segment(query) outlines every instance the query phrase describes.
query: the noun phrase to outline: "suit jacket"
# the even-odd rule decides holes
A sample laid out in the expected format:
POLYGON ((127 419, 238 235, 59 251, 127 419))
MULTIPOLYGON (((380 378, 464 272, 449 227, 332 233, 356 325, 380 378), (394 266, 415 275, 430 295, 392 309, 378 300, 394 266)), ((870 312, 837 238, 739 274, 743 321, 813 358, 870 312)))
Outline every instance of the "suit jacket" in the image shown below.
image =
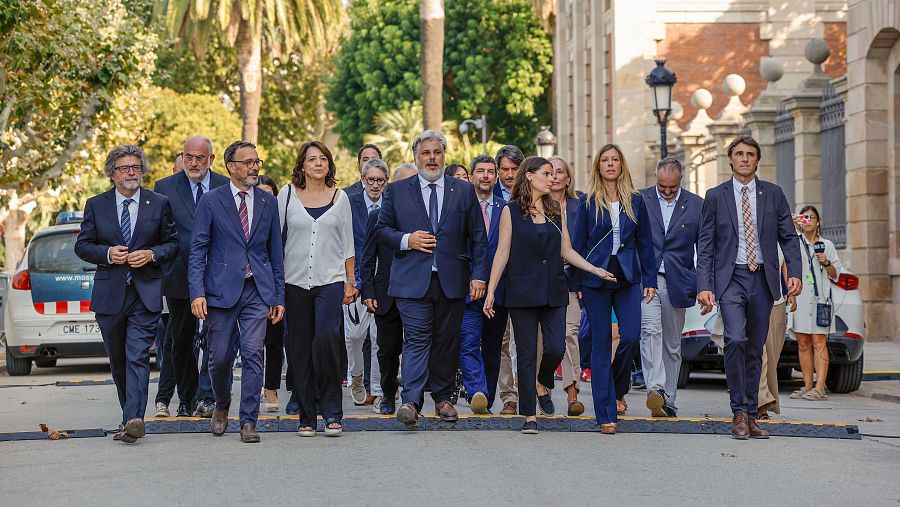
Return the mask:
MULTIPOLYGON (((577 196, 573 197, 565 196, 566 206, 566 223, 569 236, 571 242, 574 235, 574 226, 580 199, 584 194, 581 192, 577 192, 577 196)), ((578 286, 578 276, 575 274, 576 268, 566 266, 565 271, 569 292, 576 292, 580 290, 578 286)))
POLYGON ((379 239, 386 247, 395 250, 391 271, 390 295, 403 298, 422 298, 427 291, 430 281, 433 260, 435 261, 441 286, 446 297, 452 299, 465 297, 468 292, 469 262, 473 264, 471 272, 472 279, 487 281, 489 268, 487 262, 487 242, 484 224, 473 185, 466 181, 444 176, 444 192, 442 209, 437 232, 433 230, 423 199, 418 174, 406 179, 391 183, 383 200, 383 206, 376 229, 379 239), (402 236, 421 229, 436 235, 437 245, 433 254, 428 254, 415 250, 400 251, 402 236))
MULTIPOLYGON (((621 206, 618 221, 620 236, 620 247, 616 255, 626 280, 630 283, 641 283, 643 287, 657 288, 656 278, 658 265, 654 265, 656 255, 653 245, 648 213, 643 199, 639 193, 631 196, 633 209, 637 219, 637 223, 631 220, 621 206)), ((612 221, 608 211, 604 209, 598 215, 596 205, 592 196, 584 196, 579 199, 571 240, 574 249, 593 265, 607 268, 612 254, 613 236, 611 232, 612 221)), ((604 282, 596 275, 577 270, 573 270, 577 280, 576 284, 586 287, 599 288, 604 282)))
MULTIPOLYGON (((196 207, 190 181, 185 172, 181 171, 158 181, 154 187, 154 191, 168 197, 172 209, 179 240, 179 253, 175 258, 163 266, 163 295, 170 298, 188 299, 189 295, 188 282, 188 261, 193 230, 196 207)), ((214 172, 210 169, 209 191, 229 183, 229 178, 214 172)))
POLYGON ((640 190, 649 213, 654 248, 656 253, 655 264, 657 268, 664 262, 669 300, 674 308, 688 308, 696 305, 696 278, 695 255, 696 246, 699 235, 703 203, 703 199, 683 188, 673 210, 668 230, 664 229, 664 222, 659 203, 656 185, 640 190))
POLYGON ((355 264, 356 280, 357 288, 361 290, 361 279, 359 273, 359 261, 363 252, 366 236, 368 219, 370 212, 366 205, 364 196, 365 192, 358 192, 348 196, 351 209, 353 230, 355 258, 357 262, 355 264))
POLYGON ((115 314, 122 311, 125 295, 125 277, 130 269, 134 285, 144 306, 151 312, 162 312, 161 277, 163 264, 176 256, 179 250, 178 234, 175 225, 169 200, 164 196, 141 187, 138 214, 128 251, 149 249, 155 254, 155 260, 139 268, 129 268, 128 264, 109 264, 108 253, 110 247, 125 244, 120 225, 120 213, 116 206, 115 188, 88 199, 85 207, 84 218, 75 246, 75 253, 83 260, 97 265, 91 301, 90 310, 100 314, 115 314))
POLYGON ((502 185, 498 179, 494 186, 493 192, 494 196, 504 200, 504 204, 505 203, 505 199, 502 190, 502 185))
MULTIPOLYGON (((713 292, 717 299, 725 292, 734 271, 738 247, 738 218, 732 178, 708 191, 702 210, 701 228, 698 240, 697 287, 698 292, 709 290, 713 292)), ((774 301, 781 297, 781 282, 777 248, 780 244, 783 253, 789 277, 801 278, 801 261, 799 241, 792 219, 790 207, 782 190, 778 185, 757 179, 756 183, 757 201, 757 226, 761 251, 759 255, 762 260, 768 285, 774 301)))
MULTIPOLYGON (((487 265, 489 272, 492 270, 493 262, 498 245, 500 217, 506 202, 500 197, 493 195, 493 199, 491 205, 492 210, 487 235, 488 246, 487 253, 487 265)), ((501 276, 500 281, 495 291, 495 303, 500 306, 504 306, 505 294, 505 277, 501 276)), ((480 299, 474 302, 470 301, 467 294, 466 299, 467 305, 474 309, 479 309, 483 307, 484 298, 480 299)), ((474 267, 470 265, 470 268, 474 267)))
POLYGON ((390 275, 394 251, 378 241, 376 227, 381 209, 371 211, 367 219, 366 233, 362 255, 359 259, 359 276, 362 284, 361 295, 362 299, 375 299, 378 303, 375 315, 386 315, 394 304, 394 299, 388 292, 390 281, 390 275))
POLYGON ((356 181, 356 182, 343 188, 343 190, 348 196, 348 197, 361 192, 365 189, 361 181, 356 181))
POLYGON ((198 203, 190 252, 188 272, 190 299, 206 296, 208 305, 219 308, 230 308, 237 304, 243 287, 247 264, 249 264, 260 296, 268 306, 284 305, 284 292, 285 288, 281 228, 275 197, 257 188, 253 188, 254 207, 249 241, 245 240, 237 208, 230 185, 224 185, 205 193, 198 203))

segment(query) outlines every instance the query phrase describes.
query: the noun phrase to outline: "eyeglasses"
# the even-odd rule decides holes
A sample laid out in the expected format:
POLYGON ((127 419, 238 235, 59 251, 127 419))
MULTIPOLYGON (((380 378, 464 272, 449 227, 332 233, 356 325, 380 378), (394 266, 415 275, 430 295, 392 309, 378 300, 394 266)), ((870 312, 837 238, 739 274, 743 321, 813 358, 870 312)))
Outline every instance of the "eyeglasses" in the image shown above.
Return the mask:
POLYGON ((143 171, 142 165, 126 165, 114 167, 116 171, 121 174, 126 174, 132 171, 136 173, 142 173, 143 171))
POLYGON ((373 185, 378 184, 382 185, 386 183, 387 180, 383 178, 368 178, 368 176, 365 180, 369 185, 373 185))
POLYGON ((207 156, 199 155, 194 155, 183 153, 182 155, 184 163, 189 164, 195 161, 199 164, 203 164, 207 160, 207 156))
POLYGON ((235 160, 231 160, 230 162, 243 164, 249 168, 255 167, 262 167, 264 161, 259 159, 254 160, 250 159, 241 161, 235 160))

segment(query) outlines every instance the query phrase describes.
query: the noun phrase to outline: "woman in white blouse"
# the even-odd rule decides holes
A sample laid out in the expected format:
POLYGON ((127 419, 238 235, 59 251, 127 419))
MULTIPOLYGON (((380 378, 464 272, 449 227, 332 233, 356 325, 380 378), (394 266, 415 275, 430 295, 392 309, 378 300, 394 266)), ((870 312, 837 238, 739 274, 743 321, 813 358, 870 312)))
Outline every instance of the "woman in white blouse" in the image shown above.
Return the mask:
POLYGON ((286 289, 286 311, 289 319, 287 349, 294 380, 294 389, 300 407, 298 432, 300 436, 316 436, 316 415, 320 413, 325 421, 325 436, 339 436, 342 431, 342 398, 341 383, 346 373, 347 353, 341 331, 343 324, 342 305, 352 303, 357 295, 354 279, 354 246, 351 209, 347 195, 336 186, 335 167, 330 149, 318 141, 310 141, 301 146, 293 171, 291 183, 284 187, 278 196, 279 212, 283 228, 284 262, 286 289))
POLYGON ((797 309, 791 316, 790 328, 796 336, 798 344, 798 353, 805 386, 792 394, 790 398, 816 401, 827 399, 825 384, 829 362, 829 353, 827 347, 827 337, 834 326, 834 317, 829 326, 820 326, 817 322, 817 304, 831 304, 831 287, 830 280, 837 280, 843 270, 834 245, 830 240, 821 237, 821 225, 819 211, 813 206, 804 206, 795 220, 800 230, 801 253, 803 269, 803 290, 797 298, 797 309), (814 372, 816 376, 815 386, 813 382, 814 372))

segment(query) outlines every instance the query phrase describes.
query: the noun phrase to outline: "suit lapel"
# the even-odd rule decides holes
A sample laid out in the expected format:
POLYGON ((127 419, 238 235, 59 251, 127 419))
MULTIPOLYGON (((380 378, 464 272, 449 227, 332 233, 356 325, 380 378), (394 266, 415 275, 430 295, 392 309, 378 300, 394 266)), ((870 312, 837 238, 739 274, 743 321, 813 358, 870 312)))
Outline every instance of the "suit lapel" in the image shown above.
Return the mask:
POLYGON ((195 214, 196 210, 196 205, 191 189, 191 185, 190 181, 184 173, 185 172, 181 172, 176 185, 178 194, 184 203, 192 218, 195 214))
POLYGON ((252 221, 250 231, 250 240, 252 240, 260 223, 263 214, 267 206, 269 198, 266 192, 253 187, 250 192, 253 192, 254 205, 252 221))
MULTIPOLYGON (((687 196, 686 192, 683 188, 679 197, 677 201, 670 220, 669 225, 669 229, 672 229, 681 215, 685 212, 687 203, 687 196)), ((668 231, 666 229, 666 234, 668 231)))
POLYGON ((439 230, 442 227, 448 213, 449 208, 449 204, 454 197, 457 180, 455 177, 448 177, 444 176, 444 188, 443 203, 442 203, 438 226, 439 230))
POLYGON ((233 225, 234 230, 237 234, 239 238, 244 239, 243 229, 234 199, 234 197, 231 193, 229 188, 220 194, 220 202, 233 225))
MULTIPOLYGON (((151 212, 151 203, 149 198, 147 195, 143 195, 138 203, 138 215, 135 224, 134 232, 132 230, 132 245, 135 245, 143 232, 143 229, 151 212)), ((146 188, 141 190, 146 191, 146 188)))
POLYGON ((728 209, 728 213, 731 218, 735 233, 736 235, 738 231, 736 204, 734 193, 733 181, 730 180, 721 186, 724 193, 725 201, 728 209))
POLYGON ((124 238, 121 231, 120 217, 121 218, 119 210, 116 205, 115 188, 107 192, 104 205, 110 210, 106 213, 102 213, 102 215, 110 217, 111 224, 111 228, 116 231, 116 236, 118 241, 118 245, 124 245, 124 238))
POLYGON ((423 200, 419 177, 411 177, 409 185, 410 196, 414 207, 418 210, 421 217, 429 230, 431 229, 431 223, 423 200))
POLYGON ((499 224, 503 208, 503 202, 502 198, 494 196, 492 204, 492 210, 490 218, 490 230, 488 231, 489 239, 492 239, 499 229, 499 224))
MULTIPOLYGON (((756 225, 757 231, 755 231, 759 237, 762 237, 763 233, 763 223, 765 222, 763 219, 766 207, 767 198, 769 193, 763 191, 763 187, 759 179, 757 177, 756 184, 756 192, 757 194, 756 198, 757 202, 756 225)), ((760 238, 757 237, 758 242, 760 238)))
MULTIPOLYGON (((666 233, 665 225, 659 203, 659 197, 657 194, 655 187, 651 187, 648 191, 651 198, 647 200, 645 200, 645 204, 648 204, 650 214, 657 220, 662 230, 666 233)), ((674 221, 674 215, 673 218, 674 221)))

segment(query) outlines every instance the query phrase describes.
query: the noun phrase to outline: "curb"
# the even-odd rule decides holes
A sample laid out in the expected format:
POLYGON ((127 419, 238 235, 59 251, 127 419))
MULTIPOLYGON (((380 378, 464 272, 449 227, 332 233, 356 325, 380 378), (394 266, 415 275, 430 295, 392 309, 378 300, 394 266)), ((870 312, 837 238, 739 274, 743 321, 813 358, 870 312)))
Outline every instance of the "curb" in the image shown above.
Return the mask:
MULTIPOLYGON (((879 401, 900 404, 900 394, 896 394, 885 392, 888 389, 877 389, 872 386, 870 386, 863 384, 860 389, 850 394, 854 396, 868 398, 879 401)), ((900 383, 900 382, 894 381, 891 383, 900 383)), ((896 390, 895 391, 900 392, 900 390, 896 390)))

